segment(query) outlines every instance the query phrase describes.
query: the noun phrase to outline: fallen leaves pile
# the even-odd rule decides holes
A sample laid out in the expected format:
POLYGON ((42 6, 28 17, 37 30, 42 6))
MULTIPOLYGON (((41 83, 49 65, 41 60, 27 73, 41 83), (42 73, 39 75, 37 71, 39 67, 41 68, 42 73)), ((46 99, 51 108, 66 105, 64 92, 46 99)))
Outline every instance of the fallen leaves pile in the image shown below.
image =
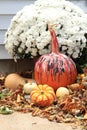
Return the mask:
POLYGON ((42 118, 46 118, 51 121, 54 121, 62 123, 62 122, 69 123, 77 123, 83 126, 83 128, 81 128, 86 130, 87 124, 87 65, 84 69, 83 74, 79 74, 77 78, 77 84, 78 82, 80 86, 79 88, 74 90, 68 87, 67 85, 67 89, 68 88, 70 93, 69 95, 64 97, 65 98, 56 98, 56 99, 51 106, 47 107, 40 107, 36 106, 32 103, 31 103, 30 99, 30 95, 24 93, 22 88, 20 85, 19 88, 17 90, 13 91, 8 89, 4 87, 4 82, 5 78, 1 73, 0 78, 0 113, 3 114, 9 114, 15 112, 15 111, 27 113, 27 112, 31 112, 32 116, 38 116, 42 118), (85 82, 83 82, 82 75, 85 75, 85 82))

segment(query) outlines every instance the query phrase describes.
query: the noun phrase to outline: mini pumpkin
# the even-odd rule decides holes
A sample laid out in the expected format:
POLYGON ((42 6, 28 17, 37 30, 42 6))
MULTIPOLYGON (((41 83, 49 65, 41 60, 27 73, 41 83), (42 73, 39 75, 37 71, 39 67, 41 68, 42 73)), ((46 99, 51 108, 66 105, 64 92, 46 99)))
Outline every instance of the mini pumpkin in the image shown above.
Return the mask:
POLYGON ((35 104, 36 105, 43 107, 51 105, 55 99, 56 95, 55 97, 55 93, 53 89, 53 88, 47 85, 38 85, 34 87, 30 94, 31 102, 35 104))
POLYGON ((26 82, 25 78, 21 77, 19 74, 15 73, 10 73, 12 74, 9 74, 6 76, 4 84, 6 88, 12 89, 15 90, 21 85, 21 88, 26 82))
POLYGON ((73 60, 69 57, 59 52, 59 47, 55 32, 52 28, 49 28, 50 34, 51 34, 52 42, 51 46, 52 48, 52 52, 49 54, 42 55, 38 60, 35 65, 35 70, 34 68, 35 75, 35 79, 37 84, 47 84, 52 87, 55 89, 53 90, 57 90, 57 88, 61 86, 61 87, 69 85, 75 82, 77 75, 77 71, 76 66, 73 60))
POLYGON ((68 89, 64 87, 61 87, 57 89, 56 93, 56 97, 59 98, 64 98, 64 97, 69 95, 69 90, 68 89))
POLYGON ((32 82, 29 82, 25 84, 24 85, 23 87, 24 93, 29 94, 30 94, 30 93, 35 86, 37 85, 35 81, 33 79, 32 82))

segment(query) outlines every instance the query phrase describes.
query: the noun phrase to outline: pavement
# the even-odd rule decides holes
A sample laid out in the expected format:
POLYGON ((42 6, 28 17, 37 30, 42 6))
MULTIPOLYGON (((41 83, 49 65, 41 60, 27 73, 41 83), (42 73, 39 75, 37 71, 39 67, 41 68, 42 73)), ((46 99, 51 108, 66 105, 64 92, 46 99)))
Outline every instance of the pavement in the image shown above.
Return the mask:
POLYGON ((26 113, 14 112, 13 114, 5 115, 0 114, 0 130, 81 130, 79 126, 78 127, 78 128, 74 126, 71 124, 63 123, 59 123, 48 121, 48 120, 44 118, 45 119, 38 117, 33 117, 30 113, 26 113))

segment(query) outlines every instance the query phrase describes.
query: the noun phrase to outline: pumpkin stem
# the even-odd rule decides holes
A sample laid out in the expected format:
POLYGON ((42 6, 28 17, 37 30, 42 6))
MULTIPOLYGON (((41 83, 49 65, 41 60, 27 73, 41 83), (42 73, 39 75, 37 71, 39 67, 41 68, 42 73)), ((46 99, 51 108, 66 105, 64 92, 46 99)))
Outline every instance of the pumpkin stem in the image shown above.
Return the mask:
POLYGON ((44 93, 43 89, 41 92, 41 95, 45 94, 44 93))
POLYGON ((51 44, 51 51, 55 53, 58 53, 59 51, 59 46, 57 38, 55 32, 52 28, 53 27, 48 27, 50 32, 52 41, 51 44))

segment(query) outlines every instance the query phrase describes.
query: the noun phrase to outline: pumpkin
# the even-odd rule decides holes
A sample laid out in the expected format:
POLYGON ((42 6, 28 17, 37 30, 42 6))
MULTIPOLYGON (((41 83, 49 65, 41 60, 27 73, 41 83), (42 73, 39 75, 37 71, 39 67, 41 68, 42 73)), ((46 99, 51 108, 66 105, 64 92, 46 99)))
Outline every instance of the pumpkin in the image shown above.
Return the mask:
POLYGON ((27 82, 29 83, 24 84, 23 89, 24 93, 29 94, 30 94, 30 93, 35 86, 37 85, 35 81, 33 79, 32 82, 27 82))
POLYGON ((49 54, 42 55, 37 61, 35 64, 34 72, 35 78, 37 84, 47 84, 52 87, 55 89, 53 90, 57 90, 57 88, 61 86, 61 87, 69 85, 75 82, 77 75, 77 71, 76 66, 73 60, 69 57, 59 52, 59 46, 56 36, 55 32, 50 26, 49 30, 51 35, 52 42, 51 43, 52 52, 49 54))
POLYGON ((45 85, 40 85, 42 84, 35 86, 31 92, 30 95, 31 102, 35 104, 36 105, 43 107, 51 105, 55 99, 55 93, 52 87, 49 86, 44 84, 45 85))
POLYGON ((12 89, 15 90, 20 86, 22 87, 26 82, 26 80, 18 74, 16 73, 12 73, 10 74, 9 74, 6 76, 4 84, 6 88, 12 89))
POLYGON ((68 89, 64 87, 61 87, 57 89, 56 92, 56 97, 59 98, 64 98, 64 97, 69 95, 69 90, 68 89))

